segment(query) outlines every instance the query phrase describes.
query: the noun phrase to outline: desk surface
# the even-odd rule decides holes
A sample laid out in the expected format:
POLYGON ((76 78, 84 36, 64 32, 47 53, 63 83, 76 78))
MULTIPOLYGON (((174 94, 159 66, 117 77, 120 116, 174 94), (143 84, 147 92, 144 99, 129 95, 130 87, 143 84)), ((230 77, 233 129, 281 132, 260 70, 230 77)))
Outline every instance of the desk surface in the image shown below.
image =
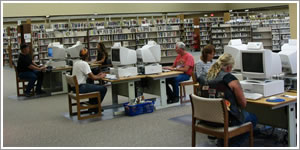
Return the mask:
POLYGON ((162 77, 171 76, 178 75, 183 73, 185 72, 179 71, 170 71, 168 72, 164 72, 157 74, 146 75, 146 77, 153 78, 158 78, 162 77))
MULTIPOLYGON (((62 67, 57 67, 51 70, 54 71, 67 71, 72 69, 72 66, 60 66, 62 67)), ((89 63, 90 67, 93 68, 99 66, 101 66, 101 64, 99 64, 89 63)))
POLYGON ((181 71, 171 71, 169 72, 163 72, 158 74, 144 75, 140 75, 128 77, 122 77, 118 79, 113 80, 105 78, 106 79, 103 79, 104 81, 113 82, 111 83, 124 81, 130 80, 132 80, 139 79, 148 77, 151 78, 157 78, 171 76, 178 75, 184 73, 181 71))
POLYGON ((287 103, 296 102, 297 98, 293 98, 283 97, 283 95, 286 95, 297 96, 297 92, 284 92, 284 93, 276 95, 271 96, 274 97, 272 96, 280 98, 282 99, 286 99, 285 100, 284 102, 268 102, 266 101, 269 97, 262 98, 257 100, 251 100, 247 99, 247 103, 259 104, 266 105, 272 107, 285 104, 287 103))
POLYGON ((147 76, 143 75, 137 75, 137 76, 123 77, 116 79, 113 80, 105 78, 106 79, 103 79, 104 81, 113 82, 111 83, 118 82, 131 80, 134 80, 144 78, 147 76))

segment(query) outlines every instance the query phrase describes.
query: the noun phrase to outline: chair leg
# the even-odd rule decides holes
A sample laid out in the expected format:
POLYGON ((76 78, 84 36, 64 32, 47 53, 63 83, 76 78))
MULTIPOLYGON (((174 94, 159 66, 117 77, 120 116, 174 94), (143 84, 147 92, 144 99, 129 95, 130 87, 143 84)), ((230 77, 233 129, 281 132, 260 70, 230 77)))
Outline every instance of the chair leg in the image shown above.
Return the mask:
POLYGON ((83 118, 81 116, 81 112, 80 99, 76 99, 77 103, 77 116, 78 120, 82 120, 83 118))
POLYGON ((20 90, 18 78, 16 82, 17 84, 16 83, 17 89, 17 95, 19 98, 20 95, 20 91, 18 90, 20 90))
POLYGON ((184 85, 183 88, 183 99, 186 100, 186 90, 184 85))
POLYGON ((249 141, 250 147, 253 147, 254 146, 253 133, 253 129, 251 124, 250 130, 250 134, 249 141))
POLYGON ((196 138, 196 135, 194 127, 193 126, 192 133, 192 147, 195 147, 196 146, 195 142, 196 138))
POLYGON ((224 137, 224 147, 228 147, 228 141, 229 141, 228 137, 224 137))
POLYGON ((180 103, 182 104, 183 103, 182 96, 183 92, 182 89, 182 85, 180 83, 180 103))
POLYGON ((70 96, 68 96, 68 100, 69 108, 69 112, 70 118, 72 115, 72 111, 73 113, 72 108, 72 100, 70 96))
POLYGON ((97 97, 98 103, 98 112, 97 116, 101 116, 102 114, 101 102, 100 93, 97 97))
POLYGON ((23 93, 24 96, 25 94, 26 86, 24 80, 22 83, 23 93))

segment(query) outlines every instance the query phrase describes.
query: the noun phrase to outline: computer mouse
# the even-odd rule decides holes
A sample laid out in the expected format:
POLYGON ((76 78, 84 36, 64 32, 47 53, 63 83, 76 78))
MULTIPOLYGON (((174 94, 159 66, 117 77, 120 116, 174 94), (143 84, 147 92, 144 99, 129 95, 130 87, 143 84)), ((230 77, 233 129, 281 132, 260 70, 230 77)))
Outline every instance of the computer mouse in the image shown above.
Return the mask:
POLYGON ((279 99, 276 97, 271 97, 268 99, 272 100, 279 99))

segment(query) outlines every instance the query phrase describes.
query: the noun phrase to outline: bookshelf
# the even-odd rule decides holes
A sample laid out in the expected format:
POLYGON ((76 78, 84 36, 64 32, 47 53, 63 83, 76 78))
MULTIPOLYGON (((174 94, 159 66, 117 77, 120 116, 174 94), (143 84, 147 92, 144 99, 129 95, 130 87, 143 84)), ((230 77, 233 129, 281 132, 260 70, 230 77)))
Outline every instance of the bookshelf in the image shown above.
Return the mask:
POLYGON ((227 45, 230 40, 231 38, 232 40, 231 32, 231 28, 230 24, 215 24, 212 26, 211 35, 212 43, 215 47, 216 51, 216 56, 223 54, 224 50, 224 45, 227 45))
POLYGON ((256 26, 256 27, 252 25, 252 41, 255 42, 262 42, 265 49, 270 49, 271 51, 272 47, 272 36, 271 27, 260 27, 256 26))
MULTIPOLYGON (((212 31, 212 27, 214 26, 218 26, 218 24, 224 23, 224 18, 222 17, 201 17, 199 18, 200 20, 199 24, 200 30, 200 50, 201 50, 208 44, 213 44, 213 43, 211 35, 213 34, 212 31)), ((214 32, 217 34, 220 32, 214 32)), ((214 43, 219 43, 215 41, 214 41, 214 43)), ((216 31, 215 29, 214 31, 216 31)))
POLYGON ((174 60, 177 55, 176 50, 176 42, 177 42, 181 41, 180 30, 180 26, 178 25, 173 25, 171 26, 165 25, 161 26, 157 26, 157 45, 158 43, 161 47, 161 57, 162 63, 173 63, 174 60))
POLYGON ((193 19, 184 19, 184 24, 183 22, 184 28, 183 41, 186 45, 187 49, 189 49, 189 50, 193 48, 192 46, 193 44, 193 40, 194 28, 193 19))

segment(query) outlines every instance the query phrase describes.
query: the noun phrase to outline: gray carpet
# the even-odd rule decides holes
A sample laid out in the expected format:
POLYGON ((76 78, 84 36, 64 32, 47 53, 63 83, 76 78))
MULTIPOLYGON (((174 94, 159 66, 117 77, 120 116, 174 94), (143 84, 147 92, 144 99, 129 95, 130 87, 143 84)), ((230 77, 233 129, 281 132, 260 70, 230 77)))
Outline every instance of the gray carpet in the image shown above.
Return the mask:
MULTIPOLYGON (((29 100, 17 100, 8 97, 16 95, 15 73, 13 69, 4 66, 3 71, 3 115, 3 146, 6 147, 191 147, 191 127, 188 122, 191 114, 191 106, 187 104, 180 106, 157 110, 152 113, 140 115, 132 117, 123 115, 122 114, 115 116, 111 110, 105 110, 103 119, 86 122, 78 122, 71 119, 65 114, 68 112, 67 98, 67 94, 58 95, 47 97, 41 97, 29 100)), ((197 133, 197 146, 203 147, 210 146, 216 146, 209 143, 206 135, 197 133)), ((102 104, 103 106, 107 106, 111 104, 111 89, 109 88, 106 96, 102 104)), ((124 97, 119 97, 121 103, 125 102, 128 100, 124 97)), ((191 93, 193 87, 187 87, 187 93, 191 93)), ((144 95, 148 98, 152 98, 154 95, 144 95)))

